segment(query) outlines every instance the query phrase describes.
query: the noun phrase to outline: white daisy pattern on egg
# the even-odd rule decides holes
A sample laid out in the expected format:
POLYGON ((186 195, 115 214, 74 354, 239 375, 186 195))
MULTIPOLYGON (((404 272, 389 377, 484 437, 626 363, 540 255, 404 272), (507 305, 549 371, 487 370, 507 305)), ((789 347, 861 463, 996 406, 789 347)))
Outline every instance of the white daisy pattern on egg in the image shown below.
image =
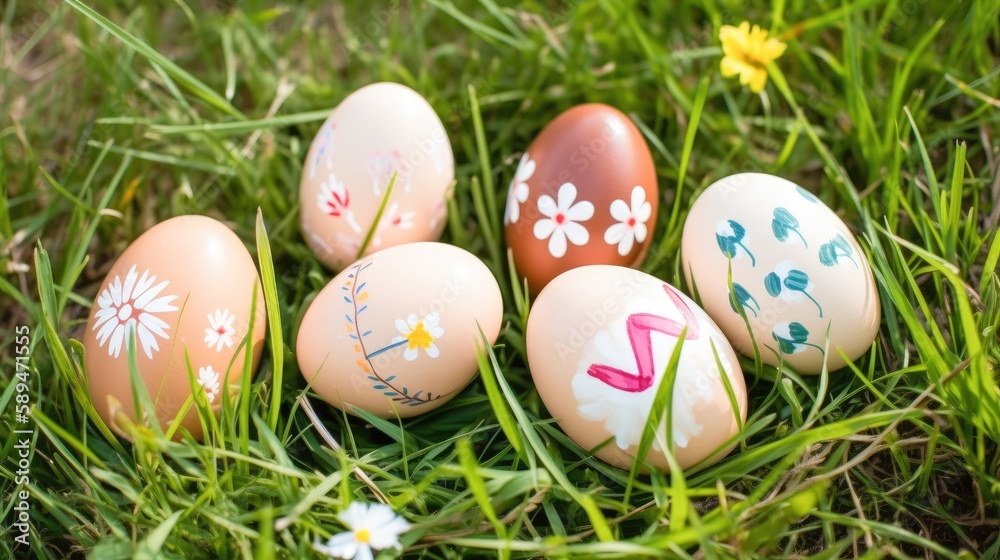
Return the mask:
POLYGON ((210 348, 214 346, 216 351, 220 352, 224 346, 228 348, 232 347, 233 341, 233 337, 236 331, 233 325, 235 319, 235 315, 230 313, 228 309, 218 309, 213 313, 208 314, 209 327, 205 329, 206 336, 204 340, 210 348))
POLYGON ((199 375, 197 381, 199 385, 205 390, 207 399, 209 403, 213 403, 221 388, 220 375, 210 365, 199 368, 199 375))
POLYGON ((338 180, 334 173, 330 171, 327 181, 321 182, 320 191, 317 195, 317 204, 320 210, 326 214, 333 217, 343 217, 354 231, 359 233, 361 229, 349 207, 350 201, 350 196, 342 181, 338 180))
POLYGON ((594 214, 594 205, 588 201, 576 201, 577 195, 577 187, 571 183, 565 183, 559 187, 557 195, 558 202, 548 195, 542 195, 538 200, 537 206, 540 213, 546 217, 535 222, 533 229, 534 236, 540 240, 549 239, 548 248, 551 255, 556 258, 561 258, 566 254, 567 246, 567 240, 571 243, 578 246, 587 244, 589 240, 589 233, 586 227, 578 223, 591 219, 594 214))
POLYGON ((154 285, 157 277, 144 270, 140 278, 137 271, 137 265, 132 265, 124 281, 117 275, 101 293, 97 299, 98 310, 95 316, 94 330, 98 330, 97 337, 100 348, 107 342, 109 355, 117 358, 123 348, 127 349, 133 331, 147 357, 152 359, 154 351, 159 351, 157 337, 168 339, 167 329, 170 325, 155 315, 178 310, 171 302, 176 299, 176 295, 159 295, 170 283, 166 280, 154 285))
POLYGON ((520 159, 515 174, 508 192, 505 216, 505 224, 510 224, 515 223, 519 220, 520 214, 520 204, 527 201, 530 193, 530 189, 527 182, 534 174, 536 167, 536 162, 530 159, 529 153, 525 152, 520 159))
POLYGON ((420 348, 431 358, 438 358, 440 350, 433 342, 444 335, 444 329, 439 325, 440 317, 438 313, 432 311, 419 321, 416 314, 409 314, 405 321, 401 319, 395 320, 395 326, 402 336, 398 336, 393 339, 393 343, 402 345, 405 341, 406 347, 403 357, 408 361, 412 361, 418 358, 420 348))
POLYGON ((631 205, 620 199, 613 201, 610 206, 610 215, 619 222, 610 226, 606 231, 604 237, 605 242, 611 245, 618 244, 618 254, 625 257, 632 251, 634 243, 641 243, 645 241, 648 232, 645 223, 652 215, 652 205, 646 198, 645 190, 640 186, 635 186, 631 193, 631 205))

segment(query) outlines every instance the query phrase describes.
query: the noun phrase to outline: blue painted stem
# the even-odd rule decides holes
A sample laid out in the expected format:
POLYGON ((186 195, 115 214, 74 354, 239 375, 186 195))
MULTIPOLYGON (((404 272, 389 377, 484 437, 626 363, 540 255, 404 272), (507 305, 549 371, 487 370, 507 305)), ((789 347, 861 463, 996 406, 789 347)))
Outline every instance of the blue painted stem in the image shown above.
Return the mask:
POLYGON ((804 342, 806 343, 800 343, 804 345, 812 347, 818 350, 823 354, 825 355, 825 353, 824 348, 812 343, 804 342))
POLYGON ((808 248, 808 244, 804 237, 802 235, 798 230, 794 228, 790 228, 803 242, 806 248, 808 248))
POLYGON ((816 300, 809 294, 803 290, 801 292, 816 305, 819 311, 819 317, 822 318, 823 316, 823 312, 822 308, 818 302, 817 300, 816 300))
POLYGON ((837 250, 841 252, 843 256, 847 257, 856 267, 856 268, 860 268, 857 262, 852 258, 850 254, 847 253, 842 251, 838 248, 837 250))
POLYGON ((403 340, 393 343, 387 346, 373 352, 367 355, 367 358, 370 359, 382 353, 402 345, 407 344, 408 340, 404 338, 403 340))
POLYGON ((744 244, 740 241, 736 241, 736 244, 743 248, 744 250, 751 259, 751 266, 754 267, 756 262, 754 256, 744 244))

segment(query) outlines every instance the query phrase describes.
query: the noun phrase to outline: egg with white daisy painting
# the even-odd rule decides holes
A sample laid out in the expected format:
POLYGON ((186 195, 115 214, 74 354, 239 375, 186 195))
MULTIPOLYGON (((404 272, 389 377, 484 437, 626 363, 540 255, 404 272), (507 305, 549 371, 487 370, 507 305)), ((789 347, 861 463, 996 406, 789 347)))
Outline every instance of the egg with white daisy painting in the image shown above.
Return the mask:
POLYGON ((529 369, 545 408, 573 441, 602 460, 624 469, 631 468, 647 423, 657 405, 664 407, 646 461, 664 470, 669 466, 664 451, 669 440, 680 468, 709 465, 720 459, 737 444, 737 435, 747 413, 747 396, 743 375, 737 357, 719 328, 699 306, 672 286, 648 274, 620 266, 592 265, 572 269, 553 279, 539 295, 530 310, 526 334, 529 369), (658 397, 672 353, 681 346, 673 389, 660 401, 658 397), (672 420, 667 434, 667 414, 672 420))
POLYGON ((202 426, 195 404, 197 397, 217 414, 238 385, 249 345, 253 371, 262 351, 266 322, 263 297, 254 261, 238 236, 227 226, 209 217, 190 215, 168 219, 144 232, 122 253, 100 285, 84 333, 86 371, 91 402, 106 424, 128 436, 127 423, 137 421, 128 359, 133 342, 138 374, 154 408, 153 414, 164 431, 180 416, 180 425, 198 440, 202 438, 202 426))
POLYGON ((593 103, 576 106, 562 113, 546 126, 519 158, 508 192, 504 220, 506 241, 511 250, 517 272, 527 280, 531 293, 535 295, 558 274, 575 267, 591 264, 639 265, 644 257, 656 225, 659 193, 656 173, 651 153, 639 130, 625 114, 607 105, 593 103))
POLYGON ((367 85, 345 97, 322 125, 312 142, 306 157, 300 183, 301 226, 304 239, 317 258, 328 268, 339 271, 358 258, 367 235, 372 232, 365 254, 404 243, 437 240, 446 224, 446 193, 454 180, 453 152, 444 126, 432 107, 419 93, 401 84, 381 82, 367 85), (390 193, 389 186, 394 174, 397 178, 390 193), (377 214, 384 201, 384 212, 377 214))
POLYGON ((454 246, 431 241, 388 248, 364 257, 346 268, 323 288, 309 306, 300 325, 296 343, 298 366, 310 389, 332 405, 353 414, 357 408, 382 417, 409 417, 433 410, 455 397, 475 376, 478 369, 477 353, 482 345, 480 330, 490 345, 495 342, 500 330, 503 310, 499 285, 486 265, 471 253, 454 246))

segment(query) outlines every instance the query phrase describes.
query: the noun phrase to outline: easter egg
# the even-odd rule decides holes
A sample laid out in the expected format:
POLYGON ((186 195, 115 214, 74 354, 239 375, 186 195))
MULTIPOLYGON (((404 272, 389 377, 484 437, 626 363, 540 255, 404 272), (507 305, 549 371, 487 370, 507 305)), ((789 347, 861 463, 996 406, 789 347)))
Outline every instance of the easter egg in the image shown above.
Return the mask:
POLYGON ((785 179, 761 173, 743 173, 723 178, 707 188, 694 202, 682 232, 682 261, 688 284, 738 352, 753 357, 755 343, 763 362, 776 367, 783 362, 802 374, 819 374, 825 363, 831 371, 845 366, 843 355, 853 361, 870 349, 880 324, 880 302, 871 267, 851 231, 837 215, 808 191, 785 179), (729 283, 730 265, 732 278, 731 290, 729 283), (829 350, 825 350, 829 330, 829 350))
POLYGON ((734 438, 747 414, 747 392, 737 357, 719 329, 702 309, 672 286, 648 274, 621 266, 591 265, 570 270, 553 279, 539 295, 530 310, 526 334, 528 367, 545 407, 571 439, 606 462, 625 470, 631 467, 645 427, 657 401, 657 394, 676 346, 681 344, 673 389, 663 397, 666 401, 647 462, 665 470, 668 465, 663 446, 667 441, 666 415, 670 413, 672 450, 681 468, 707 466, 722 458, 737 443, 734 438))
POLYGON ((480 327, 491 345, 499 334, 503 310, 500 289, 489 269, 475 256, 455 246, 433 242, 421 242, 389 248, 367 256, 346 268, 321 290, 305 312, 296 341, 299 369, 312 390, 332 405, 353 414, 355 407, 382 417, 409 417, 433 410, 456 396, 477 374, 477 348, 482 345, 480 327))
POLYGON ((428 102, 416 92, 404 85, 383 82, 368 85, 350 94, 334 109, 313 140, 304 165, 300 186, 301 226, 307 244, 322 263, 333 270, 340 270, 357 259, 364 240, 374 226, 374 232, 365 254, 404 243, 437 240, 445 225, 447 192, 454 179, 454 162, 450 143, 442 123, 428 102), (378 223, 374 223, 394 173, 397 177, 378 223))
POLYGON ((243 371, 246 345, 251 346, 254 370, 262 350, 266 321, 263 298, 254 261, 238 236, 224 224, 205 216, 187 215, 168 219, 140 235, 120 256, 102 282, 88 320, 83 341, 89 393, 95 409, 109 426, 117 426, 121 413, 134 422, 136 417, 129 366, 129 351, 134 339, 139 376, 153 405, 156 418, 164 431, 187 406, 181 425, 197 439, 202 438, 202 428, 192 396, 199 391, 216 414, 238 384, 243 371), (256 310, 250 314, 256 297, 256 310))
POLYGON ((531 293, 536 294, 557 275, 575 267, 591 264, 639 265, 644 257, 656 225, 659 195, 656 172, 651 154, 640 132, 622 112, 604 104, 583 104, 565 111, 548 124, 522 155, 509 188, 504 220, 506 242, 512 253, 517 272, 527 279, 531 293))

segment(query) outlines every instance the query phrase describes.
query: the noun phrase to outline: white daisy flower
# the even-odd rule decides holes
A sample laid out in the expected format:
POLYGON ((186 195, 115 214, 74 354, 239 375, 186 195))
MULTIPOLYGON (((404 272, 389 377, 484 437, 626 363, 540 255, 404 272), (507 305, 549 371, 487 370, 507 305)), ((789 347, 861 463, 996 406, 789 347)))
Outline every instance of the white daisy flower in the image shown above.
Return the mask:
POLYGON ((634 186, 631 195, 631 206, 621 199, 614 200, 610 206, 610 212, 613 218, 619 222, 610 226, 606 231, 604 237, 605 242, 611 245, 618 244, 618 254, 625 257, 631 252, 634 242, 643 243, 647 235, 647 227, 644 223, 651 217, 652 207, 650 202, 646 201, 646 192, 641 186, 634 186))
POLYGON ((124 283, 117 274, 113 281, 102 291, 97 300, 98 310, 95 316, 95 323, 92 330, 98 330, 97 336, 100 348, 108 341, 108 354, 117 358, 123 347, 127 350, 131 333, 135 332, 143 350, 148 358, 152 359, 153 351, 160 351, 156 337, 168 339, 167 330, 170 326, 154 314, 176 311, 178 308, 170 303, 178 297, 174 295, 156 297, 170 284, 167 280, 153 286, 156 277, 145 270, 140 278, 137 273, 137 266, 133 265, 127 274, 124 283))
POLYGON ((317 542, 312 545, 317 551, 331 558, 362 560, 372 560, 374 556, 373 550, 403 547, 398 538, 412 527, 402 517, 395 514, 391 507, 383 504, 367 504, 353 501, 345 510, 336 517, 347 527, 348 531, 333 535, 325 544, 317 542))
POLYGON ((589 240, 589 231, 577 222, 587 221, 594 216, 594 205, 588 201, 575 202, 577 194, 577 188, 571 183, 565 183, 560 186, 557 196, 558 202, 548 195, 542 195, 538 200, 538 211, 546 217, 535 222, 533 232, 536 238, 540 240, 549 238, 548 248, 553 257, 560 258, 565 255, 567 247, 567 240, 576 245, 585 245, 589 240))
POLYGON ((439 326, 440 317, 437 312, 432 312, 419 321, 416 314, 409 314, 406 320, 396 319, 395 324, 396 328, 402 335, 394 338, 392 342, 397 343, 407 342, 404 356, 407 361, 412 361, 417 358, 419 349, 423 349, 430 358, 438 358, 439 350, 434 341, 444 335, 444 329, 439 326))
POLYGON ((223 346, 230 348, 234 342, 232 338, 236 331, 233 325, 235 319, 235 315, 230 314, 228 309, 218 309, 213 313, 208 314, 208 318, 210 326, 205 329, 206 336, 204 340, 210 348, 214 346, 216 351, 221 351, 223 346))
POLYGON ((513 179, 508 192, 505 216, 505 224, 516 223, 519 219, 520 215, 519 211, 520 203, 526 202, 529 196, 530 189, 527 182, 534 174, 536 167, 536 162, 531 160, 527 151, 522 156, 519 162, 513 179))
POLYGON ((214 371, 211 365, 199 368, 199 375, 197 381, 199 385, 206 391, 206 397, 209 403, 214 403, 214 399, 221 389, 220 377, 219 372, 214 371))

